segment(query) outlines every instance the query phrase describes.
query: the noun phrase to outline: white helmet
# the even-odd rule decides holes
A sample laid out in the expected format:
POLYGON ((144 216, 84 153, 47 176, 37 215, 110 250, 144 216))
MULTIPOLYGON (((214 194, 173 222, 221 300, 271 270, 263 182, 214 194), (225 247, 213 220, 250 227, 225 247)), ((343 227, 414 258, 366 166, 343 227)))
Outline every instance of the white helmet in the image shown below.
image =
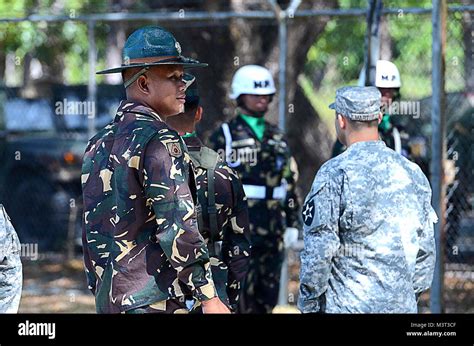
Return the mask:
POLYGON ((275 94, 276 90, 272 76, 269 70, 261 66, 255 65, 245 65, 238 69, 235 73, 232 80, 230 99, 237 99, 241 94, 264 95, 268 95, 275 94))
POLYGON ((396 66, 392 62, 384 60, 378 60, 376 66, 376 72, 375 83, 376 87, 383 88, 400 88, 401 86, 400 74, 396 66))

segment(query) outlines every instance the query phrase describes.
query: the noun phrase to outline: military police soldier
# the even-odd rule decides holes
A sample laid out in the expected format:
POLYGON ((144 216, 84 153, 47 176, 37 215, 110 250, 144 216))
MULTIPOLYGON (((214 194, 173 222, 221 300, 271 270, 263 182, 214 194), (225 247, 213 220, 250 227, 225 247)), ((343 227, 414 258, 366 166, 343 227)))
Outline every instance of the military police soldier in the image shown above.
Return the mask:
MULTIPOLYGON (((380 137, 386 144, 390 148, 420 165, 424 172, 427 172, 424 167, 425 163, 420 156, 419 152, 426 152, 421 148, 417 150, 412 150, 412 146, 416 145, 411 140, 409 133, 401 125, 401 118, 395 116, 398 114, 391 114, 391 109, 400 109, 400 107, 394 107, 395 103, 400 102, 400 96, 401 80, 399 71, 395 64, 386 60, 378 60, 376 64, 375 81, 375 85, 382 95, 381 102, 381 109, 383 116, 378 128, 380 137)), ((345 148, 338 140, 333 149, 333 157, 341 153, 345 148)), ((421 142, 418 136, 416 146, 425 145, 425 142, 421 142)))
POLYGON ((149 26, 137 30, 128 37, 122 54, 124 62, 122 66, 97 73, 122 73, 126 90, 127 100, 121 102, 114 120, 89 141, 84 157, 82 177, 84 204, 84 229, 83 236, 84 256, 89 287, 95 295, 97 312, 102 313, 165 313, 187 312, 184 296, 190 294, 202 303, 204 312, 229 312, 226 306, 218 299, 210 268, 209 255, 203 239, 198 230, 193 195, 189 166, 190 159, 178 134, 164 123, 165 117, 183 112, 185 99, 185 84, 183 80, 183 68, 206 66, 197 61, 182 56, 180 46, 171 33, 158 26, 149 26))
POLYGON ((0 313, 16 313, 19 307, 22 289, 22 265, 20 257, 20 252, 21 248, 19 239, 8 215, 4 207, 0 203, 0 313))
POLYGON ((383 60, 378 60, 376 66, 375 85, 382 94, 382 107, 383 117, 379 127, 380 138, 386 143, 388 147, 418 164, 425 174, 429 174, 427 139, 422 135, 420 135, 420 124, 411 120, 411 124, 415 124, 416 129, 409 129, 407 120, 408 120, 407 114, 397 116, 392 110, 400 107, 394 107, 395 102, 400 102, 400 96, 401 80, 399 71, 395 64, 389 61, 383 60))
POLYGON ((382 140, 386 143, 389 148, 406 157, 409 157, 410 153, 410 149, 408 145, 409 135, 393 122, 393 114, 390 114, 390 109, 393 102, 398 102, 400 99, 400 91, 401 83, 400 74, 396 65, 389 61, 383 60, 378 60, 376 64, 375 86, 378 88, 382 96, 381 103, 383 116, 379 126, 379 132, 382 140))
POLYGON ((379 138, 378 125, 382 117, 380 110, 381 94, 375 87, 345 87, 337 90, 335 103, 330 106, 336 111, 336 130, 339 140, 349 148, 343 153, 325 163, 318 172, 303 207, 304 235, 304 250, 301 257, 300 295, 298 305, 303 312, 359 313, 417 313, 417 297, 431 286, 435 260, 435 247, 433 229, 436 216, 431 206, 431 191, 428 181, 418 166, 386 146, 379 138))
MULTIPOLYGON (((248 270, 250 251, 250 241, 247 202, 240 179, 235 171, 222 161, 217 153, 204 145, 196 133, 196 124, 202 119, 203 109, 200 105, 200 99, 197 84, 194 76, 186 73, 184 79, 187 83, 185 109, 184 113, 166 118, 166 122, 182 136, 190 154, 194 170, 197 190, 199 228, 204 237, 209 250, 213 278, 219 297, 232 311, 236 310, 243 281, 248 270)), ((196 300, 192 310, 197 312, 201 310, 200 302, 196 300)))
POLYGON ((247 65, 238 69, 232 79, 232 91, 230 97, 238 102, 237 116, 228 123, 224 123, 210 138, 211 147, 223 155, 230 166, 235 169, 241 178, 248 201, 252 249, 249 272, 247 276, 239 310, 245 313, 270 313, 277 303, 281 268, 284 254, 283 237, 286 228, 291 228, 293 232, 301 225, 298 213, 299 206, 295 190, 295 185, 297 178, 297 167, 283 134, 277 127, 264 120, 264 116, 276 91, 273 79, 269 71, 265 67, 254 65, 247 65))

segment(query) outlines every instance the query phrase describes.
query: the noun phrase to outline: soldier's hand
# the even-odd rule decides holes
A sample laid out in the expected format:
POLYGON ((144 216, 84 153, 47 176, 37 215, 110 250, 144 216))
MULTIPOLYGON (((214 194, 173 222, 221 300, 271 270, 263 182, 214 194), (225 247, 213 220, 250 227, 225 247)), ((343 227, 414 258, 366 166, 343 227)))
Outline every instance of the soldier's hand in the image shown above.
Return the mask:
POLYGON ((207 314, 208 313, 217 313, 230 314, 230 310, 228 308, 218 297, 215 297, 209 300, 201 302, 202 305, 203 313, 207 314))
POLYGON ((294 246, 298 241, 298 237, 299 233, 298 229, 292 227, 288 227, 285 232, 284 235, 284 244, 285 248, 290 248, 294 246))

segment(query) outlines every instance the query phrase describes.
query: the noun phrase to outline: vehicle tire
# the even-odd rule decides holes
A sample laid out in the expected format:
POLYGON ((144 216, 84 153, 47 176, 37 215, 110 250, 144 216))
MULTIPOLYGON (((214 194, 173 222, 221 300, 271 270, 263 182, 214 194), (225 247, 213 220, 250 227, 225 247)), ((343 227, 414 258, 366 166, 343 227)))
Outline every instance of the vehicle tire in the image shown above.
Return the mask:
POLYGON ((59 186, 44 177, 27 174, 16 177, 9 185, 7 195, 8 205, 7 205, 13 224, 16 229, 22 243, 29 243, 38 244, 39 251, 50 251, 61 250, 67 235, 68 201, 67 197, 60 197, 64 194, 59 186))

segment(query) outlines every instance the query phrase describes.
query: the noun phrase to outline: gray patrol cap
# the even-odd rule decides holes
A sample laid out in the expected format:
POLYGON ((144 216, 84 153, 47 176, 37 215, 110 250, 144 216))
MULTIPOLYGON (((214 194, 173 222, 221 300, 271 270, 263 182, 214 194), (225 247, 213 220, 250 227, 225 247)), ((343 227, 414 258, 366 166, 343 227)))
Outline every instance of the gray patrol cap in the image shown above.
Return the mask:
POLYGON ((358 121, 371 121, 377 119, 381 111, 381 92, 375 87, 369 87, 350 86, 346 87, 342 87, 336 91, 336 101, 330 105, 329 108, 334 109, 339 113, 351 120, 358 121))

